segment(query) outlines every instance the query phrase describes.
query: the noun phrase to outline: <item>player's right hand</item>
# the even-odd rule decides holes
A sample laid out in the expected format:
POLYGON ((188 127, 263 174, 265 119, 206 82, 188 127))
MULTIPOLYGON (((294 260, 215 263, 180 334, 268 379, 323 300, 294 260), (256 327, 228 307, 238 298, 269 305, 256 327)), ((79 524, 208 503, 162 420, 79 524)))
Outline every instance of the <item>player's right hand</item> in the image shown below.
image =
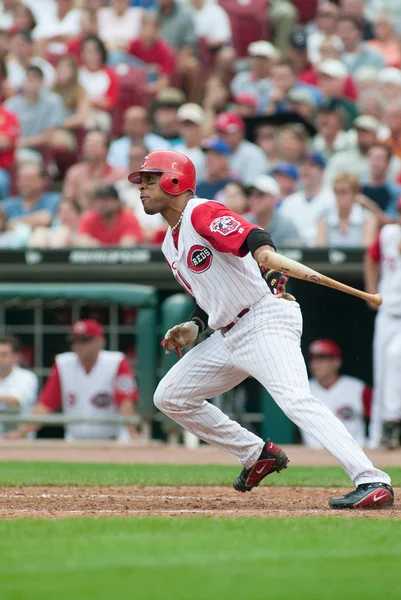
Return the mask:
POLYGON ((190 321, 176 326, 166 332, 165 336, 161 344, 167 354, 171 354, 174 350, 180 358, 182 355, 181 350, 185 347, 190 345, 196 341, 199 331, 199 327, 194 322, 190 321))

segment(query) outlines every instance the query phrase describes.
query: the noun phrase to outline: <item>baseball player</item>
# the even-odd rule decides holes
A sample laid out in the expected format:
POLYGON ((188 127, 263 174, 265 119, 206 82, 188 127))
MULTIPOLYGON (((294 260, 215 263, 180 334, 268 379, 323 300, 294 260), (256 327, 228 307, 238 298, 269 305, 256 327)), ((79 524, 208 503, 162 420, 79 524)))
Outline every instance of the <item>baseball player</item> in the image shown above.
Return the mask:
POLYGON ((400 379, 401 363, 401 198, 398 202, 398 222, 386 225, 381 229, 375 241, 367 251, 365 261, 365 277, 366 291, 378 290, 383 298, 383 303, 376 316, 373 348, 374 380, 374 398, 369 436, 370 445, 375 448, 382 442, 384 448, 391 449, 399 446, 401 415, 401 383, 400 379))
MULTIPOLYGON (((323 401, 344 425, 354 438, 362 446, 366 444, 366 420, 370 415, 372 389, 361 380, 347 375, 340 375, 339 371, 342 364, 342 352, 337 343, 329 339, 317 339, 311 343, 308 349, 308 364, 312 377, 309 382, 311 393, 318 399, 323 401)), ((301 431, 302 439, 307 446, 313 448, 321 448, 320 444, 314 438, 304 431, 301 431)))
POLYGON ((172 151, 155 151, 145 157, 139 170, 129 175, 129 180, 139 186, 144 209, 148 214, 161 214, 169 225, 162 249, 173 275, 186 291, 196 299, 196 305, 191 319, 168 330, 162 343, 167 352, 178 351, 195 342, 199 334, 208 325, 215 331, 209 338, 194 347, 170 370, 157 387, 154 398, 155 405, 184 428, 205 441, 236 455, 243 468, 233 485, 237 491, 246 492, 255 487, 269 474, 286 468, 288 459, 283 450, 269 440, 265 441, 228 418, 220 409, 205 400, 229 390, 251 375, 264 386, 287 416, 297 425, 311 435, 339 460, 356 485, 355 490, 339 498, 333 498, 328 502, 332 508, 377 508, 392 505, 394 496, 389 475, 375 468, 344 426, 323 403, 312 396, 300 347, 302 320, 300 308, 282 288, 282 274, 267 272, 262 275, 257 262, 261 252, 275 252, 274 244, 269 234, 216 202, 195 198, 195 169, 191 161, 182 154, 172 151), (281 281, 280 294, 275 294, 281 281))
MULTIPOLYGON (((134 404, 137 400, 137 388, 131 368, 123 353, 104 350, 104 332, 102 327, 96 320, 78 320, 72 327, 71 343, 72 351, 56 355, 55 363, 37 403, 32 411, 32 415, 45 415, 62 409, 64 414, 74 417, 103 417, 119 415, 132 416, 134 412, 134 404)), ((89 439, 118 439, 125 442, 128 438, 127 430, 116 425, 83 423, 66 425, 65 434, 66 440, 89 439)), ((24 423, 15 431, 5 435, 9 438, 22 438, 40 427, 34 424, 24 423)))

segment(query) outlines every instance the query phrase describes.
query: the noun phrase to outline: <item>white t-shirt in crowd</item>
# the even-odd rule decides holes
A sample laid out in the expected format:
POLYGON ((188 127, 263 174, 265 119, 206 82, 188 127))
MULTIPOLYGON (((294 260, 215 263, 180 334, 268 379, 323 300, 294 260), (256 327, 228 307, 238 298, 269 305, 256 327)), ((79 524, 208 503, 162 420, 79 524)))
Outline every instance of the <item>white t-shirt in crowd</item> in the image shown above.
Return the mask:
MULTIPOLYGON (((0 404, 1 402, 1 396, 14 396, 20 402, 20 412, 24 414, 29 414, 37 398, 38 392, 38 379, 35 373, 26 369, 24 369, 18 366, 14 366, 9 376, 3 379, 0 379, 0 404)), ((0 423, 0 435, 4 430, 4 426, 0 423)))
POLYGON ((319 193, 312 198, 307 199, 304 191, 298 191, 284 199, 279 209, 279 213, 292 221, 296 226, 300 236, 303 240, 305 245, 313 247, 316 243, 317 225, 320 217, 327 213, 335 203, 335 197, 333 191, 328 188, 323 188, 319 193))
MULTIPOLYGON (((26 69, 15 57, 10 59, 7 63, 8 81, 13 89, 18 92, 22 89, 23 84, 26 78, 26 69)), ((44 83, 46 87, 51 88, 54 84, 56 75, 54 67, 46 60, 40 57, 33 57, 29 63, 38 67, 43 71, 44 79, 44 83)))
MULTIPOLYGON (((337 417, 344 425, 358 443, 363 446, 366 442, 363 397, 366 386, 360 379, 345 375, 340 377, 331 387, 327 389, 322 386, 314 379, 309 380, 311 393, 325 404, 337 417)), ((321 446, 312 436, 301 430, 302 439, 305 445, 312 448, 321 448, 321 446)))
POLYGON ((220 42, 227 43, 231 42, 232 36, 230 21, 226 12, 220 5, 209 2, 206 2, 201 10, 194 10, 195 31, 197 38, 203 38, 210 42, 220 42))
POLYGON ((78 9, 73 9, 67 12, 63 19, 60 20, 57 14, 57 5, 54 6, 53 10, 50 9, 51 5, 49 5, 49 9, 46 13, 46 16, 41 19, 33 31, 33 37, 35 40, 45 38, 50 38, 54 36, 75 36, 79 34, 81 27, 81 11, 78 9))
POLYGON ((98 29, 99 37, 105 42, 117 40, 127 42, 138 37, 140 33, 143 10, 138 7, 129 7, 122 16, 118 16, 111 7, 103 7, 97 12, 98 20, 98 29))

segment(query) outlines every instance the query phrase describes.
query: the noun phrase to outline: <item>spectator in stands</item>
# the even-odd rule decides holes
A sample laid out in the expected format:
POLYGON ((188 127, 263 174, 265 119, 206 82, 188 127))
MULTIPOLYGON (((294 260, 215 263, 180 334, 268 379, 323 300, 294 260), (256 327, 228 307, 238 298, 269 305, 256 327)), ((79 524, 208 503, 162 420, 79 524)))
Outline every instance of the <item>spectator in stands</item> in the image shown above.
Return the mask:
POLYGON ((339 9, 337 5, 331 2, 323 2, 319 4, 315 20, 314 21, 314 29, 309 33, 307 41, 308 58, 312 64, 318 63, 321 59, 320 47, 322 42, 335 38, 338 42, 341 39, 337 36, 337 32, 339 13, 339 9))
POLYGON ((255 116, 257 115, 257 110, 259 105, 259 101, 257 97, 252 94, 247 93, 246 91, 235 96, 232 106, 230 106, 229 110, 239 115, 240 117, 245 118, 255 116))
POLYGON ((377 73, 376 83, 382 99, 385 102, 392 102, 401 98, 401 70, 397 68, 393 67, 388 67, 377 73))
POLYGON ((33 65, 27 67, 27 75, 23 87, 23 93, 18 96, 14 96, 8 99, 5 104, 6 108, 17 115, 21 125, 21 136, 18 141, 18 148, 26 148, 41 149, 49 140, 55 128, 61 126, 63 121, 63 109, 61 97, 49 91, 44 88, 44 78, 43 73, 39 67, 33 65))
POLYGON ((279 200, 281 200, 294 193, 295 193, 299 179, 299 173, 297 168, 293 164, 289 163, 282 162, 277 164, 276 164, 271 173, 274 178, 279 186, 280 193, 279 200))
POLYGON ((41 69, 43 73, 45 86, 49 88, 54 84, 55 78, 55 69, 50 63, 43 58, 34 54, 34 46, 32 38, 28 32, 21 31, 11 36, 10 49, 10 55, 7 61, 8 82, 15 93, 21 92, 27 75, 27 66, 34 65, 41 69))
POLYGON ((239 73, 235 76, 231 83, 231 91, 235 96, 244 91, 258 97, 260 106, 264 107, 268 104, 270 95, 273 87, 273 68, 278 59, 278 53, 274 46, 269 42, 261 40, 250 44, 248 48, 248 55, 250 58, 250 69, 239 73))
POLYGON ((398 35, 401 31, 401 7, 398 3, 391 0, 365 0, 364 5, 364 11, 370 20, 375 21, 376 17, 384 13, 390 17, 392 22, 395 25, 398 35))
POLYGON ((274 165, 280 161, 277 141, 278 139, 278 128, 272 125, 266 124, 261 124, 256 126, 255 131, 255 141, 257 146, 261 148, 265 155, 270 169, 274 167, 274 165))
POLYGON ((299 166, 307 149, 309 139, 308 134, 304 126, 299 123, 286 125, 279 131, 277 139, 277 148, 279 160, 293 164, 295 166, 299 166))
POLYGON ((133 212, 123 206, 115 186, 109 185, 97 189, 94 194, 93 208, 81 216, 78 228, 79 238, 75 245, 89 247, 109 246, 132 247, 143 242, 143 237, 140 225, 133 212))
MULTIPOLYGON (((20 344, 18 340, 11 336, 0 336, 0 412, 29 414, 37 398, 38 390, 38 379, 36 374, 28 370, 18 366, 20 348, 20 344)), ((0 435, 11 428, 0 423, 0 435)))
POLYGON ((154 131, 157 135, 162 137, 173 149, 178 145, 182 145, 182 139, 179 133, 178 108, 185 103, 185 96, 183 92, 176 88, 166 88, 158 93, 156 97, 152 108, 154 127, 154 131))
POLYGON ((338 33, 344 45, 344 51, 342 56, 342 60, 350 73, 354 75, 361 67, 370 66, 379 69, 384 68, 386 62, 378 52, 370 48, 367 44, 363 42, 363 25, 356 19, 352 17, 342 16, 339 21, 338 28, 338 33))
POLYGON ((373 117, 366 115, 362 115, 355 120, 353 126, 357 133, 357 147, 354 149, 341 151, 334 154, 329 160, 326 168, 325 179, 327 185, 331 185, 337 175, 342 172, 346 172, 351 168, 360 180, 367 180, 369 176, 368 151, 377 140, 377 134, 381 124, 373 117))
POLYGON ((168 86, 175 69, 175 57, 172 48, 161 38, 160 31, 160 18, 158 14, 153 12, 144 12, 142 19, 142 28, 138 37, 132 40, 127 48, 128 55, 133 57, 138 61, 140 65, 144 64, 148 72, 148 92, 156 93, 168 86))
MULTIPOLYGON (((160 136, 151 132, 150 127, 148 111, 143 106, 131 106, 124 111, 123 122, 123 137, 116 140, 111 143, 107 159, 108 164, 113 167, 128 168, 129 156, 129 151, 132 143, 137 142, 141 142, 149 151, 169 149, 169 143, 160 136)), ((130 184, 131 189, 133 184, 130 184)))
POLYGON ((114 51, 125 51, 128 47, 129 42, 134 38, 139 36, 141 29, 141 22, 143 11, 141 8, 130 6, 130 0, 111 0, 110 5, 99 9, 97 13, 98 27, 98 32, 99 36, 106 46, 109 52, 114 51))
MULTIPOLYGON (((152 243, 159 232, 166 230, 166 223, 160 214, 152 215, 148 215, 144 210, 142 202, 140 199, 140 192, 139 187, 131 184, 126 176, 115 184, 119 196, 125 207, 131 210, 139 222, 143 235, 144 241, 152 243)), ((144 158, 149 150, 144 144, 141 137, 133 140, 128 151, 128 172, 130 173, 139 170, 144 158)))
POLYGON ((316 246, 329 247, 341 247, 350 248, 367 247, 372 243, 376 235, 376 221, 373 215, 359 204, 358 199, 361 190, 358 177, 352 173, 345 172, 337 175, 334 181, 333 187, 336 203, 319 220, 317 228, 316 246))
POLYGON ((230 112, 222 112, 216 119, 215 124, 215 128, 219 136, 230 146, 232 153, 230 160, 230 168, 235 177, 237 177, 246 185, 252 185, 255 179, 258 175, 266 173, 268 169, 268 163, 264 152, 255 144, 245 139, 245 124, 242 118, 235 114, 230 112))
POLYGON ((377 15, 374 21, 374 39, 368 41, 367 45, 374 50, 381 54, 388 66, 399 67, 401 66, 401 49, 398 41, 396 35, 394 22, 393 22, 388 14, 383 13, 378 15, 377 15))
POLYGON ((183 105, 178 109, 177 116, 179 123, 179 132, 184 144, 178 144, 175 149, 189 157, 195 166, 197 178, 198 181, 203 181, 205 177, 205 157, 201 147, 201 143, 203 136, 203 128, 205 121, 205 113, 200 105, 193 103, 188 103, 183 105))
POLYGON ((203 141, 202 146, 206 158, 205 169, 205 175, 203 179, 200 179, 197 185, 197 193, 198 197, 203 198, 217 199, 218 194, 229 183, 234 179, 230 171, 230 165, 229 161, 232 154, 232 150, 228 143, 216 136, 213 136, 203 141))
POLYGON ((210 128, 210 133, 214 132, 214 121, 217 114, 228 109, 228 104, 231 93, 228 86, 221 76, 213 73, 206 79, 205 90, 205 95, 203 101, 203 107, 205 111, 210 128))
POLYGON ((347 70, 344 64, 338 60, 329 59, 321 62, 317 68, 317 84, 327 99, 334 98, 344 111, 345 118, 344 127, 348 129, 358 114, 356 106, 353 100, 351 101, 345 97, 347 86, 347 70))
POLYGON ((321 155, 312 151, 308 151, 303 157, 300 168, 300 181, 301 189, 293 194, 284 199, 279 208, 281 215, 293 221, 304 244, 308 246, 314 246, 316 238, 318 219, 334 204, 334 194, 330 188, 325 188, 323 184, 323 178, 325 166, 325 161, 321 155))
POLYGON ((286 97, 285 101, 287 104, 287 108, 290 113, 296 113, 308 122, 312 123, 313 122, 316 110, 316 101, 313 96, 313 92, 305 86, 297 86, 290 90, 286 97))
POLYGON ((365 0, 341 0, 340 4, 340 8, 341 16, 348 17, 356 21, 360 28, 361 28, 363 40, 371 40, 374 36, 372 26, 370 22, 366 17, 365 4, 366 4, 365 0))
MULTIPOLYGON (((366 442, 366 422, 369 418, 372 399, 372 390, 361 381, 353 377, 339 374, 342 363, 342 353, 340 348, 334 341, 327 339, 318 339, 311 343, 308 350, 309 360, 309 367, 312 377, 309 382, 312 394, 326 404, 344 425, 359 444, 364 446, 366 442)), ((321 447, 313 437, 301 430, 302 439, 305 445, 316 449, 321 447)))
POLYGON ((66 49, 65 42, 69 37, 77 35, 80 29, 80 10, 74 7, 74 0, 57 0, 46 8, 46 16, 42 17, 33 32, 33 38, 38 42, 40 50, 40 54, 49 51, 59 54, 63 54, 66 49))
POLYGON ((71 55, 66 55, 60 59, 57 65, 56 72, 56 82, 52 90, 62 98, 64 110, 64 119, 62 125, 64 129, 75 129, 84 127, 88 118, 89 106, 89 101, 86 92, 79 82, 77 60, 71 55))
POLYGON ((8 80, 8 73, 6 63, 4 58, 0 56, 0 103, 4 102, 4 101, 14 93, 8 80))
POLYGON ((55 224, 51 227, 37 227, 31 236, 29 242, 29 247, 42 248, 63 248, 74 247, 77 242, 77 234, 79 221, 81 213, 81 209, 78 203, 73 200, 62 199, 59 203, 55 220, 55 224))
POLYGON ((46 227, 50 225, 56 213, 57 207, 59 200, 59 194, 55 192, 45 192, 46 174, 37 163, 22 163, 17 169, 16 180, 17 196, 3 200, 2 207, 4 212, 11 225, 18 223, 24 223, 33 229, 39 226, 46 227))
POLYGON ((68 38, 66 42, 67 53, 75 56, 78 61, 81 55, 82 44, 85 39, 90 36, 98 37, 98 29, 97 12, 89 8, 84 8, 81 12, 80 27, 79 35, 68 38))
POLYGON ((102 41, 97 36, 89 36, 82 42, 81 49, 81 58, 82 64, 79 70, 79 82, 88 94, 91 108, 90 117, 93 122, 93 126, 97 126, 109 132, 111 121, 109 113, 116 105, 119 97, 119 85, 116 73, 111 69, 106 66, 107 58, 107 51, 102 41))
POLYGON ((389 172, 392 156, 392 151, 387 145, 380 143, 374 143, 368 151, 368 156, 370 171, 370 178, 366 181, 362 187, 362 193, 373 201, 383 211, 392 219, 397 219, 397 203, 398 199, 401 195, 401 186, 397 184, 389 179, 389 172))
POLYGON ((176 54, 176 70, 182 76, 183 82, 183 87, 189 101, 198 101, 200 88, 199 83, 199 73, 200 67, 198 59, 196 57, 197 43, 195 31, 194 14, 192 9, 185 3, 174 0, 159 0, 159 10, 161 22, 161 31, 162 37, 170 46, 176 54))
POLYGON ((9 194, 10 174, 15 164, 15 147, 20 131, 19 121, 15 114, 6 109, 4 105, 0 103, 0 200, 2 200, 9 194))
POLYGON ((401 158, 401 97, 387 105, 385 113, 385 123, 389 129, 390 135, 385 139, 385 143, 391 148, 393 154, 400 158, 401 158))
POLYGON ((205 44, 208 50, 216 54, 223 48, 229 48, 232 42, 232 35, 230 21, 226 11, 218 4, 209 2, 206 0, 190 0, 194 13, 195 32, 198 42, 205 44))
POLYGON ((281 248, 301 245, 301 240, 294 222, 286 217, 276 210, 276 206, 281 195, 281 190, 276 180, 272 177, 268 175, 260 175, 255 180, 250 192, 249 200, 250 210, 250 215, 249 220, 270 233, 276 245, 281 248))
MULTIPOLYGON (((382 93, 377 90, 373 90, 364 92, 357 104, 358 112, 362 115, 366 115, 374 117, 378 122, 382 124, 384 122, 385 104, 382 93)), ((379 133, 380 139, 382 136, 382 129, 379 129, 379 133)), ((388 130, 386 128, 384 135, 388 134, 388 130)))
POLYGON ((269 0, 268 13, 268 17, 273 24, 275 37, 274 38, 274 43, 279 49, 283 51, 288 47, 288 43, 291 32, 293 29, 298 17, 298 11, 292 0, 269 0))
MULTIPOLYGON (((137 386, 130 366, 126 357, 121 352, 104 351, 105 341, 103 327, 95 320, 88 319, 75 322, 72 328, 71 345, 72 351, 57 355, 51 372, 47 380, 37 403, 30 414, 40 416, 62 410, 67 416, 100 418, 113 417, 117 415, 133 416, 135 412, 134 406, 138 399, 137 386)), ((136 427, 130 426, 125 430, 116 425, 82 423, 65 426, 65 440, 84 439, 117 439, 126 441, 136 431, 136 427)), ((25 423, 6 435, 7 439, 22 439, 30 433, 39 430, 40 426, 30 423, 25 423)))
POLYGON ((14 33, 23 31, 27 32, 32 33, 37 24, 36 20, 32 11, 27 5, 21 4, 17 4, 15 8, 14 15, 14 24, 11 33, 14 33))
POLYGON ((286 59, 293 64, 299 80, 308 83, 310 83, 309 79, 312 67, 311 63, 309 61, 307 51, 307 43, 308 37, 304 27, 296 26, 290 34, 289 45, 285 54, 286 59))
POLYGON ((352 149, 356 147, 356 136, 354 131, 350 132, 344 131, 344 127, 346 116, 343 106, 336 98, 329 98, 326 102, 321 105, 316 116, 316 124, 318 132, 312 141, 312 148, 316 151, 322 154, 326 161, 336 153, 352 149))
POLYGON ((63 193, 64 198, 79 200, 78 201, 82 209, 90 208, 94 189, 99 186, 114 183, 128 174, 124 169, 110 166, 106 161, 109 147, 108 135, 98 129, 87 133, 84 139, 83 147, 82 151, 83 161, 69 168, 64 180, 63 193))
POLYGON ((0 206, 0 247, 6 249, 19 249, 28 246, 30 239, 32 230, 27 224, 18 222, 10 222, 4 210, 0 206))
POLYGON ((235 213, 240 215, 244 215, 248 210, 248 206, 249 202, 245 186, 244 186, 239 182, 235 181, 231 181, 225 185, 222 192, 220 201, 222 201, 227 208, 235 213))

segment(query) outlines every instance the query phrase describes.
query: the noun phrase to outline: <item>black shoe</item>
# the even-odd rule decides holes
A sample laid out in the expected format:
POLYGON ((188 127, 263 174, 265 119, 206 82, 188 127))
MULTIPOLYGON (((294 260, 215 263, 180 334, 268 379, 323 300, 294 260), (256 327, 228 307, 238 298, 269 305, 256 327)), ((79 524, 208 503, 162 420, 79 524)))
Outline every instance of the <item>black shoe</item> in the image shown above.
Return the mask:
POLYGON ((384 422, 383 427, 383 431, 381 445, 382 449, 387 450, 392 450, 397 449, 400 445, 400 422, 384 422))
POLYGON ((339 498, 331 498, 329 501, 329 506, 334 509, 377 509, 392 506, 394 503, 394 493, 392 487, 388 484, 377 482, 379 483, 371 483, 361 484, 353 491, 339 498))
POLYGON ((260 482, 268 475, 274 472, 279 472, 287 467, 289 460, 283 450, 269 440, 267 440, 266 444, 254 466, 248 469, 244 468, 238 477, 234 480, 233 485, 234 489, 240 492, 246 492, 259 485, 260 482))

